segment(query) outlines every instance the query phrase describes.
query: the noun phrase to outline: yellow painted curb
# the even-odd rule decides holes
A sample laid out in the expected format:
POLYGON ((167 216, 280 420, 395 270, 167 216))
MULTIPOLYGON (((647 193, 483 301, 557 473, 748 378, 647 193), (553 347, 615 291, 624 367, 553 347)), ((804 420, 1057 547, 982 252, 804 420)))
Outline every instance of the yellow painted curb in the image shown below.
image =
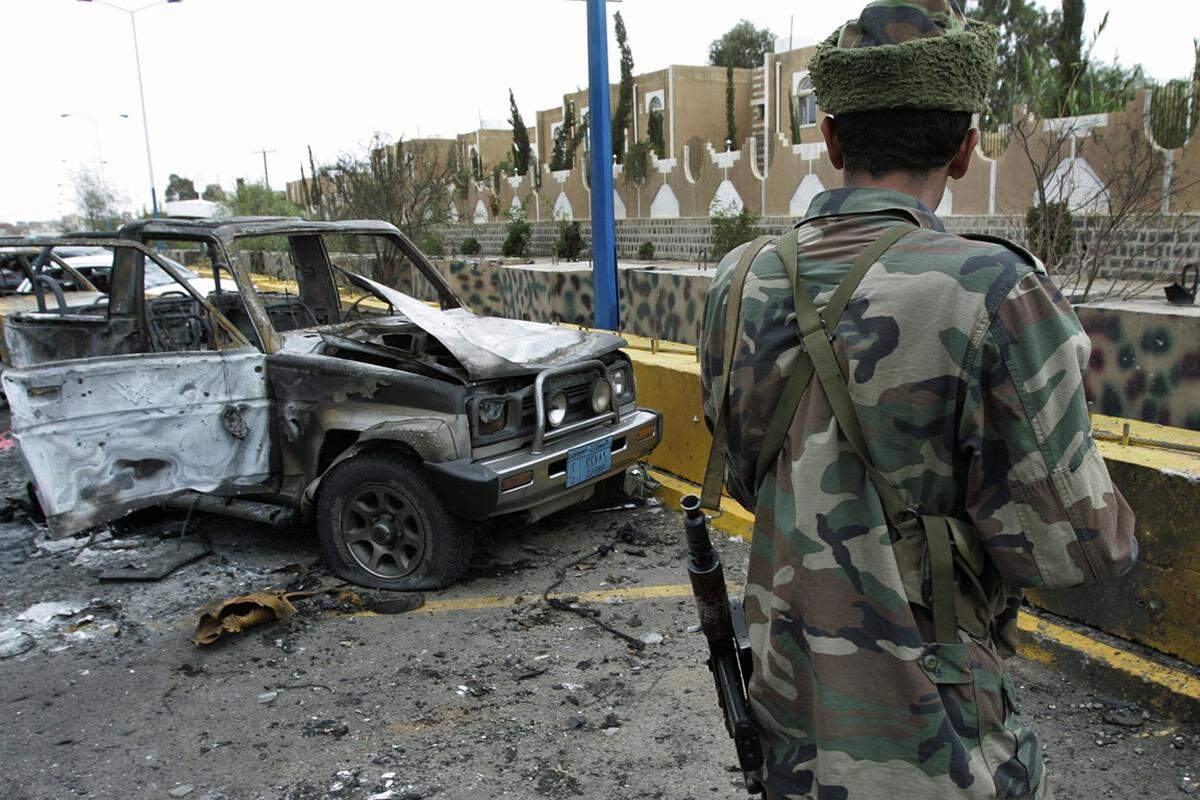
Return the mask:
MULTIPOLYGON (((1018 651, 1022 658, 1055 667, 1080 672, 1099 673, 1114 694, 1121 694, 1156 707, 1185 722, 1200 719, 1200 677, 1093 639, 1089 636, 1023 611, 1017 620, 1023 637, 1018 651)), ((693 595, 689 584, 659 585, 559 594, 554 597, 574 597, 583 602, 601 602, 610 598, 626 601, 687 598, 693 595)), ((536 594, 524 595, 490 595, 433 600, 404 616, 506 608, 537 598, 536 594)), ((383 617, 373 612, 363 611, 351 615, 358 617, 383 617)), ((743 587, 730 585, 730 594, 739 594, 743 587)))
MULTIPOLYGON (((721 514, 712 520, 712 526, 730 535, 736 536, 748 542, 752 540, 754 524, 754 515, 728 496, 722 496, 721 505, 721 514)), ((700 493, 700 487, 658 470, 650 469, 650 476, 661 484, 661 488, 656 494, 664 504, 673 509, 680 510, 680 502, 683 496, 700 493)))
POLYGON ((1135 654, 1098 641, 1078 632, 1031 615, 1022 613, 1018 620, 1019 628, 1026 637, 1021 648, 1023 657, 1029 649, 1032 653, 1026 657, 1045 662, 1046 651, 1037 649, 1039 640, 1048 640, 1062 647, 1066 647, 1094 661, 1120 673, 1127 679, 1158 686, 1189 701, 1200 704, 1200 678, 1155 662, 1135 654))
MULTIPOLYGON (((1200 719, 1200 677, 1099 641, 1081 633, 1026 612, 1021 612, 1017 621, 1023 637, 1018 652, 1023 658, 1061 668, 1100 669, 1119 691, 1145 701, 1184 720, 1200 719)), ((711 522, 715 528, 747 540, 752 539, 754 515, 726 496, 722 502, 723 514, 711 522)), ((680 499, 685 495, 698 493, 699 487, 668 474, 651 469, 651 476, 663 485, 657 495, 666 505, 678 511, 680 499)))

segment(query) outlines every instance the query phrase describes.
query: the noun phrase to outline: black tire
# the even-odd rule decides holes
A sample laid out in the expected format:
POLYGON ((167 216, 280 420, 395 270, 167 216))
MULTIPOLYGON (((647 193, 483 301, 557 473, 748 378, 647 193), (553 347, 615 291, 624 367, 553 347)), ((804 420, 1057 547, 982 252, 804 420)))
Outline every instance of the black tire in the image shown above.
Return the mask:
POLYGON ((459 580, 469 567, 474 541, 474 527, 452 513, 434 490, 418 461, 395 452, 372 451, 349 459, 330 471, 322 481, 317 504, 318 533, 325 559, 337 575, 357 585, 378 589, 404 591, 441 589, 459 580))

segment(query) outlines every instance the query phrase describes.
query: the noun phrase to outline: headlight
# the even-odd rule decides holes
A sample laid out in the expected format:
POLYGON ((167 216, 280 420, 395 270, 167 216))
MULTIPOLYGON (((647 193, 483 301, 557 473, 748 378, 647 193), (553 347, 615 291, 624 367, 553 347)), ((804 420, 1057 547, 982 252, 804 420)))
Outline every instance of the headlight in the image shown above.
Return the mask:
POLYGON ((489 434, 497 432, 505 428, 507 423, 507 414, 508 402, 507 398, 497 397, 481 399, 478 404, 477 411, 478 430, 480 434, 489 434))
POLYGON ((596 381, 592 384, 590 402, 593 413, 599 415, 609 410, 611 402, 612 389, 611 391, 608 384, 605 380, 601 379, 596 381))
POLYGON ((626 366, 620 366, 610 370, 611 379, 614 392, 619 400, 623 399, 627 399, 632 396, 633 386, 628 367, 626 366))
POLYGON ((550 426, 557 427, 561 425, 565 420, 568 408, 568 401, 566 395, 560 391, 550 397, 547 403, 546 410, 546 419, 550 426))

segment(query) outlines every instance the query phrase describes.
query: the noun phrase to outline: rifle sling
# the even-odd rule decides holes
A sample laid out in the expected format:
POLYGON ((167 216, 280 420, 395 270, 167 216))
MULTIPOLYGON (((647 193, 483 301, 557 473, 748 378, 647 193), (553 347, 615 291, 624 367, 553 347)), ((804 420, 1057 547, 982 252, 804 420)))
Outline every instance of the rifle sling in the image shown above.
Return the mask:
MULTIPOLYGON (((780 396, 780 400, 766 430, 756 465, 756 487, 761 483, 781 449, 802 397, 810 382, 815 364, 801 352, 780 396)), ((827 331, 833 331, 838 326, 851 298, 868 271, 889 247, 914 228, 910 225, 898 225, 890 228, 859 256, 836 289, 829 302, 817 318, 827 331)), ((802 280, 797 271, 797 229, 781 238, 779 249, 795 292, 799 293, 802 280)), ((799 312, 805 303, 816 314, 805 287, 803 300, 796 296, 797 320, 804 332, 799 312)), ((806 344, 803 350, 811 352, 806 344)))
POLYGON ((743 251, 734 269, 726 302, 725 325, 723 334, 722 371, 718 385, 714 386, 714 397, 716 414, 707 465, 701 491, 701 508, 719 511, 726 464, 726 445, 728 433, 728 407, 732 365, 736 346, 744 285, 754 260, 762 249, 774 239, 770 236, 760 236, 750 243, 743 251))
MULTIPOLYGON (((912 535, 916 527, 924 530, 929 553, 931 606, 936 641, 946 643, 958 641, 953 574, 954 558, 950 520, 941 516, 917 515, 872 462, 860 422, 832 342, 832 336, 861 281, 886 250, 917 227, 907 223, 891 226, 857 258, 821 312, 817 311, 806 284, 797 267, 798 234, 795 228, 778 241, 779 254, 792 281, 797 319, 803 344, 765 433, 756 466, 756 489, 780 452, 800 402, 815 372, 846 441, 861 461, 878 494, 888 523, 903 535, 912 535)), ((745 280, 755 257, 771 239, 761 236, 746 248, 734 269, 728 296, 723 344, 721 381, 714 394, 717 413, 701 498, 702 508, 718 510, 726 460, 729 390, 745 280)))
MULTIPOLYGON (((907 505, 897 490, 874 465, 847 381, 833 346, 832 331, 836 328, 827 322, 828 318, 817 312, 803 278, 797 270, 794 283, 797 315, 806 354, 814 369, 840 429, 851 448, 859 458, 878 493, 888 522, 901 535, 916 528, 923 529, 927 543, 930 571, 930 605, 933 618, 935 641, 943 643, 957 643, 957 627, 954 585, 954 558, 949 520, 943 516, 918 514, 907 505)), ((839 319, 855 288, 872 264, 894 243, 915 229, 907 225, 898 225, 888 229, 855 263, 830 300, 825 312, 836 312, 839 319)))

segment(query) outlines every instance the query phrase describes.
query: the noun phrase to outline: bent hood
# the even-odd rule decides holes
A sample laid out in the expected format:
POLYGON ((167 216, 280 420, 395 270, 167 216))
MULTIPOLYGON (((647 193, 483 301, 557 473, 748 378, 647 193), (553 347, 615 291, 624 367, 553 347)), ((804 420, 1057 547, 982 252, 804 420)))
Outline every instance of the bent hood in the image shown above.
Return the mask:
POLYGON ((494 317, 481 317, 464 308, 445 310, 435 309, 394 289, 349 272, 342 274, 365 289, 370 288, 386 298, 404 316, 440 342, 464 367, 472 380, 492 379, 523 375, 596 357, 612 352, 627 344, 623 338, 607 333, 592 333, 548 324, 494 317))

